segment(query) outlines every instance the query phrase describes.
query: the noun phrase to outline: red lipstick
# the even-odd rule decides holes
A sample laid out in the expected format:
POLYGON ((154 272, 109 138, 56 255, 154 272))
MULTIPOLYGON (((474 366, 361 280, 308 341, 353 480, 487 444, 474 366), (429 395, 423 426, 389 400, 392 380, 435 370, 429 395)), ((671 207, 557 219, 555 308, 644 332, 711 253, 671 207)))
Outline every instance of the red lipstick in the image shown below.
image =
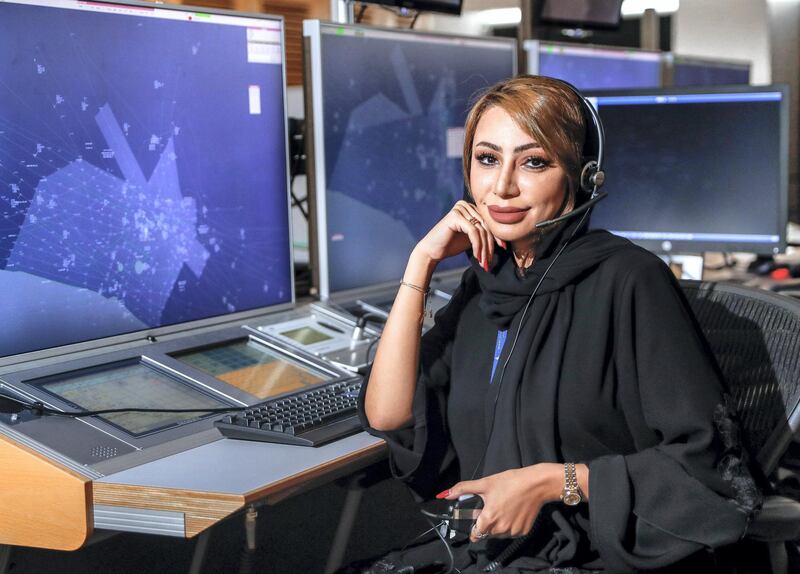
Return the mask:
POLYGON ((502 224, 514 224, 523 220, 527 212, 530 208, 521 208, 492 206, 488 206, 489 213, 493 220, 502 224))

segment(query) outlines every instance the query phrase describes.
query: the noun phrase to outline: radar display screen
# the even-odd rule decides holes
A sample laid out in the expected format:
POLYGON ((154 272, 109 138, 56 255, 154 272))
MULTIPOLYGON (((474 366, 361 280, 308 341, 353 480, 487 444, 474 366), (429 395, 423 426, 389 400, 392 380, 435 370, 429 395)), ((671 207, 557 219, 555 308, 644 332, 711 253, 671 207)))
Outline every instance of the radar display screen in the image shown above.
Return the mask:
POLYGON ((40 381, 31 383, 78 408, 90 411, 121 408, 174 409, 202 409, 197 412, 173 413, 126 412, 105 414, 99 417, 133 435, 138 436, 178 425, 185 422, 207 416, 202 410, 223 408, 231 406, 167 375, 139 363, 112 368, 105 370, 63 374, 40 381))
POLYGON ((332 339, 332 337, 328 335, 310 327, 303 327, 279 333, 283 336, 291 339, 303 345, 312 345, 316 343, 332 339))
MULTIPOLYGON (((322 25, 320 51, 325 189, 316 193, 325 193, 325 227, 319 225, 319 245, 327 251, 328 291, 335 292, 399 281, 412 247, 465 195, 462 159, 465 120, 472 101, 489 86, 515 75, 516 52, 513 44, 501 39, 462 38, 334 25, 322 25)), ((437 267, 438 272, 466 267, 467 259, 461 255, 443 260, 437 267)))
POLYGON ((250 340, 242 340, 217 346, 174 355, 176 359, 219 379, 259 398, 264 399, 326 382, 332 377, 323 372, 314 370, 298 362, 292 361, 276 352, 271 351, 266 347, 250 340))
POLYGON ((74 0, 0 0, 0 273, 0 322, 8 328, 0 332, 0 356, 8 356, 285 304, 292 301, 292 258, 288 210, 282 23, 276 18, 204 13, 185 6, 138 6, 74 0))

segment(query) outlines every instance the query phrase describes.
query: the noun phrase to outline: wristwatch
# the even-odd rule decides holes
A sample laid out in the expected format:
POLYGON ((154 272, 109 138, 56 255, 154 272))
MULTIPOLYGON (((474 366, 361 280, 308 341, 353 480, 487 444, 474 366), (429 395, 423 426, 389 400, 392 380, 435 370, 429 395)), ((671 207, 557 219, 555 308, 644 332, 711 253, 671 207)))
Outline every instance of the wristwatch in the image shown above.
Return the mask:
POLYGON ((574 463, 564 463, 564 484, 561 496, 561 499, 563 503, 569 506, 575 506, 582 502, 583 498, 577 479, 576 471, 574 463))

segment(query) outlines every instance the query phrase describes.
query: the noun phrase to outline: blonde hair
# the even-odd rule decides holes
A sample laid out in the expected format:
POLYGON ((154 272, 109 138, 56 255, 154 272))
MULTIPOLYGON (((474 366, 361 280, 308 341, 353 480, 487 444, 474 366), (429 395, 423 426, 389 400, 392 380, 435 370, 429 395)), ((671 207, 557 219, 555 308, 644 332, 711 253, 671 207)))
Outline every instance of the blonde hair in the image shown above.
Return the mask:
POLYGON ((471 198, 470 179, 473 142, 478 123, 488 109, 497 106, 509 114, 515 123, 541 146, 547 154, 556 158, 556 162, 565 170, 568 180, 568 187, 563 212, 572 211, 576 200, 576 191, 579 187, 582 164, 582 153, 586 132, 586 122, 578 95, 561 81, 542 76, 521 75, 496 84, 483 93, 473 105, 466 119, 463 158, 463 169, 466 188, 471 198))

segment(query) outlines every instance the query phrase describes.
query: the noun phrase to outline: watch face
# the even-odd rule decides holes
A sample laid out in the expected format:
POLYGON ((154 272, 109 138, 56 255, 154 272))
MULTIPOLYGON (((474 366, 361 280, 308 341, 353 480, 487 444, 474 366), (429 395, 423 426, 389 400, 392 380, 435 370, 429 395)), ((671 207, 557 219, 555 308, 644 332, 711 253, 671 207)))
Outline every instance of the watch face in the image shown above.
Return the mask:
POLYGON ((582 499, 579 493, 573 492, 566 492, 563 497, 563 501, 566 505, 570 506, 574 506, 580 503, 582 499))

